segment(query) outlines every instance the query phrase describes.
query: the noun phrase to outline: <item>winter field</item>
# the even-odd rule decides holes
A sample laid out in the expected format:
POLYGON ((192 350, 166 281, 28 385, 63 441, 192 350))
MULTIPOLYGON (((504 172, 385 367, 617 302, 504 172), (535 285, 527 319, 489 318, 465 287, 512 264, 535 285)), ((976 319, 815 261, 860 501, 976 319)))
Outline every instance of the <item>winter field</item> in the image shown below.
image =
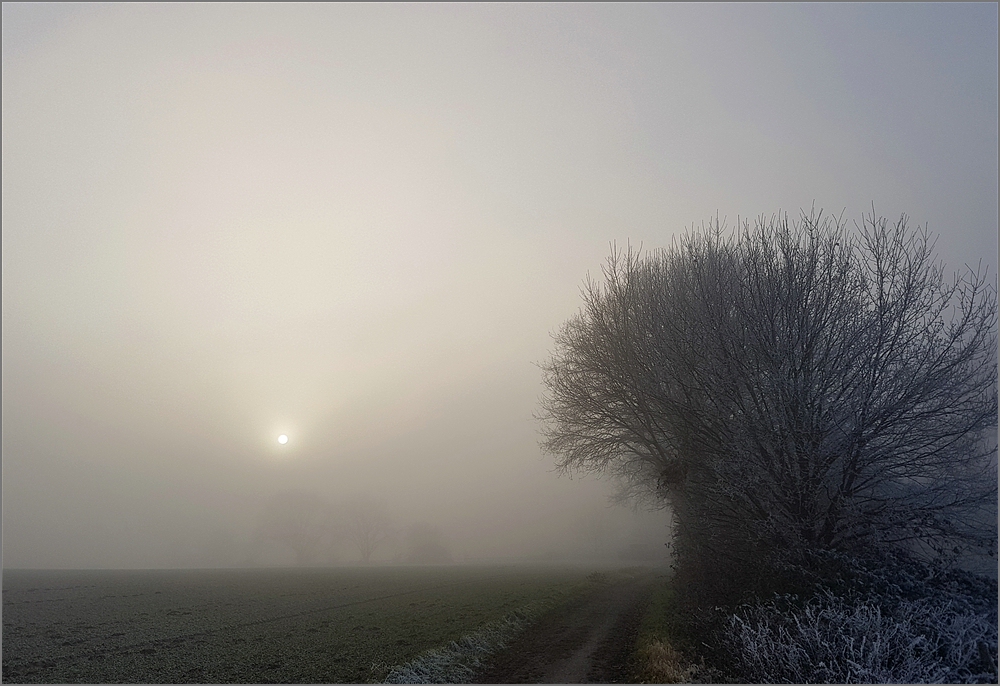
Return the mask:
POLYGON ((555 606, 594 585, 592 568, 495 567, 438 567, 233 570, 47 571, 5 570, 3 574, 3 680, 7 682, 299 682, 377 682, 393 677, 392 668, 468 635, 502 637, 524 617, 555 606))

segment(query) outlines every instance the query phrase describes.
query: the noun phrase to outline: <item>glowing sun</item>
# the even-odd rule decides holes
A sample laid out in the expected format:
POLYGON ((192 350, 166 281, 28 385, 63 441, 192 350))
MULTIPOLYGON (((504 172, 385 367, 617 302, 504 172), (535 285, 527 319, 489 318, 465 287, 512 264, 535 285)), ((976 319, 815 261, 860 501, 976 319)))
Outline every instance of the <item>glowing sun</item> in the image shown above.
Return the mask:
POLYGON ((278 436, 278 443, 283 445, 287 443, 288 439, 287 435, 282 434, 278 436))

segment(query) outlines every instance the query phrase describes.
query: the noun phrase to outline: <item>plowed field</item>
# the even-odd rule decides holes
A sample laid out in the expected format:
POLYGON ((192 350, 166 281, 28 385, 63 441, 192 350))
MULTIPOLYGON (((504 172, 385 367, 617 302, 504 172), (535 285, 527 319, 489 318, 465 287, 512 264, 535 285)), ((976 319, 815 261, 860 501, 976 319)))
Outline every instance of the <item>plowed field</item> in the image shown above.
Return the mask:
POLYGON ((170 683, 283 682, 313 683, 382 681, 392 666, 410 661, 426 650, 444 645, 528 605, 556 608, 595 589, 587 568, 467 567, 403 568, 260 570, 108 571, 3 571, 3 681, 8 682, 170 683))

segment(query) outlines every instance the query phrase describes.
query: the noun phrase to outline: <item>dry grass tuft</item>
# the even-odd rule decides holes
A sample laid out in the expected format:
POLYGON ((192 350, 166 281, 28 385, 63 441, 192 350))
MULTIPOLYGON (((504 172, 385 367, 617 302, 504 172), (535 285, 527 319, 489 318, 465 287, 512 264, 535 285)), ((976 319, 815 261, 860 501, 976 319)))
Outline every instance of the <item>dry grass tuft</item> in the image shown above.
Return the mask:
POLYGON ((694 683, 699 671, 699 667, 686 662, 681 653, 668 644, 656 638, 636 651, 639 662, 640 683, 659 683, 663 684, 686 683, 694 683))

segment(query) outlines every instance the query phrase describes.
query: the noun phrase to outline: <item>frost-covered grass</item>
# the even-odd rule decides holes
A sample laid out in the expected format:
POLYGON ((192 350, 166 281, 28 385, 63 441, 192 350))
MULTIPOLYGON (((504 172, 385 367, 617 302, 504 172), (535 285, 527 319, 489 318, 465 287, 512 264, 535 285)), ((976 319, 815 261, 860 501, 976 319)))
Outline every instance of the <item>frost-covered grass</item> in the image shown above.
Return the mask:
POLYGON ((384 683, 410 684, 431 683, 468 683, 490 655, 506 647, 540 612, 549 607, 550 603, 536 603, 526 606, 496 622, 491 623, 443 647, 427 651, 414 660, 392 668, 384 683))
POLYGON ((997 683, 997 614, 932 599, 902 600, 888 610, 873 598, 848 601, 827 591, 800 605, 790 598, 779 598, 763 604, 745 606, 729 617, 724 646, 731 655, 733 672, 748 683, 997 683))

